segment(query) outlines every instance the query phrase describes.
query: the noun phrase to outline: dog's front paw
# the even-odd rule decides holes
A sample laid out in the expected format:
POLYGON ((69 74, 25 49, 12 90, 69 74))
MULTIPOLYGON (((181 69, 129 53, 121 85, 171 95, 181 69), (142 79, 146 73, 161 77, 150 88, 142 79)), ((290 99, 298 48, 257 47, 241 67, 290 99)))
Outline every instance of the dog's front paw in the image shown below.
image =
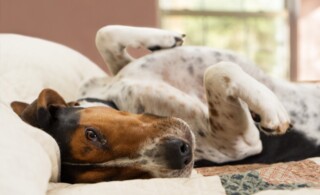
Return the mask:
POLYGON ((177 46, 181 46, 183 43, 183 39, 185 36, 185 34, 181 34, 169 31, 164 30, 154 29, 154 31, 149 31, 150 35, 149 37, 146 37, 145 42, 145 47, 147 48, 151 51, 155 51, 163 49, 173 48, 177 46))

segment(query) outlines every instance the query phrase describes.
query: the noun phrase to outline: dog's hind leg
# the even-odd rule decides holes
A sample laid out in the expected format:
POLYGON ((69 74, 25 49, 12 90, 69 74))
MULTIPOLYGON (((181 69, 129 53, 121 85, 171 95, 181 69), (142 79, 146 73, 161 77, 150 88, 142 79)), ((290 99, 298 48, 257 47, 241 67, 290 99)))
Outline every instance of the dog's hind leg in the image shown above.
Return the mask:
POLYGON ((259 137, 259 133, 250 113, 250 110, 257 114, 261 117, 260 125, 262 130, 269 134, 284 134, 290 125, 290 119, 285 109, 272 92, 266 87, 247 74, 236 64, 229 62, 221 62, 208 68, 205 72, 204 78, 204 82, 208 104, 209 116, 209 127, 208 137, 211 137, 207 143, 203 142, 203 146, 200 146, 203 150, 214 142, 214 147, 217 147, 220 154, 220 160, 217 156, 217 151, 207 152, 202 157, 211 161, 219 162, 235 160, 239 160, 251 155, 259 153, 262 148, 259 137))
POLYGON ((125 66, 133 60, 135 59, 127 53, 126 48, 128 47, 137 48, 141 48, 143 47, 153 51, 182 45, 184 35, 164 30, 157 29, 151 28, 138 27, 134 27, 115 25, 110 25, 102 28, 97 32, 96 37, 96 45, 99 51, 105 62, 108 66, 112 74, 115 75, 125 66))

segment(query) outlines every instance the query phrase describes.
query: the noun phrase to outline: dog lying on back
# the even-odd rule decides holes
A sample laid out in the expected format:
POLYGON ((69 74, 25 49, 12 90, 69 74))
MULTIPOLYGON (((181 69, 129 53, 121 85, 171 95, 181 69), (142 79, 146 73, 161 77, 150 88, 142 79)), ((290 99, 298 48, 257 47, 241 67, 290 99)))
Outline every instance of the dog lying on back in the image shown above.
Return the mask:
POLYGON ((173 48, 182 44, 183 35, 157 29, 116 26, 109 26, 101 29, 97 34, 96 41, 98 49, 111 70, 113 77, 94 78, 83 86, 81 90, 82 98, 90 101, 93 105, 108 104, 114 108, 96 107, 84 108, 82 104, 73 103, 67 104, 57 93, 50 90, 44 90, 36 101, 30 105, 19 102, 12 103, 13 110, 26 122, 44 130, 54 137, 60 146, 62 163, 62 182, 92 182, 140 178, 163 177, 176 177, 189 175, 194 160, 209 160, 204 165, 251 163, 270 163, 297 160, 320 155, 319 112, 320 87, 316 85, 299 85, 271 79, 247 61, 232 53, 204 47, 187 47, 173 48), (137 60, 133 59, 125 50, 127 46, 148 48, 153 51, 160 50, 137 60), (293 122, 296 130, 285 133, 293 122), (285 135, 280 137, 266 135, 285 135), (261 135, 258 130, 264 131, 261 135), (194 134, 196 142, 192 139, 194 134))
POLYGON ((76 103, 71 103, 67 104, 61 96, 56 92, 49 89, 44 89, 40 94, 37 100, 30 104, 19 102, 13 102, 11 105, 14 111, 26 122, 33 126, 40 128, 52 136, 57 142, 59 146, 61 154, 61 181, 72 183, 87 183, 103 181, 120 180, 139 178, 166 177, 186 177, 190 175, 193 165, 194 137, 190 129, 186 123, 179 119, 171 117, 162 117, 146 114, 133 114, 116 110, 111 108, 101 106, 95 107, 84 108, 76 103))
POLYGON ((112 25, 103 27, 97 32, 96 39, 97 48, 111 72, 112 76, 103 78, 94 78, 83 86, 81 90, 82 98, 93 98, 113 102, 118 109, 135 113, 150 113, 161 116, 173 116, 182 119, 189 124, 196 138, 195 160, 209 160, 210 164, 237 163, 272 163, 304 159, 308 157, 320 155, 320 85, 291 83, 270 77, 257 68, 253 63, 232 52, 206 47, 182 46, 184 35, 159 29, 112 25), (129 48, 147 48, 154 52, 135 60, 125 49, 129 48), (284 136, 275 137, 266 135, 280 135, 285 133, 292 123, 295 128, 284 136))

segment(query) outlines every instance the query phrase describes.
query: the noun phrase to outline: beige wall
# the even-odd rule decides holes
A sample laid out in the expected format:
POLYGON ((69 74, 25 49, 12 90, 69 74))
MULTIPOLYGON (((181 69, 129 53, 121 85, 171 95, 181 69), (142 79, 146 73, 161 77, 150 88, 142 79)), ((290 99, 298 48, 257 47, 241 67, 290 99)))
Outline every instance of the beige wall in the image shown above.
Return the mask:
POLYGON ((12 33, 16 33, 44 38, 64 44, 79 51, 87 56, 105 70, 106 68, 94 45, 94 39, 96 31, 101 27, 108 24, 118 24, 142 26, 157 26, 157 0, 139 0, 135 1, 125 0, 0 0, 0 32, 12 33))

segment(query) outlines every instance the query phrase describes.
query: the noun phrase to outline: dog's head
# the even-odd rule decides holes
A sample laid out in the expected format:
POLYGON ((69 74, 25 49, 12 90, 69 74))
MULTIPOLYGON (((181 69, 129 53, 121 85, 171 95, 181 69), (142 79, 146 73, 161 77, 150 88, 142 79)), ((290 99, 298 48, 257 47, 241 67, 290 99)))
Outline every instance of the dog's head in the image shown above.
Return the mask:
POLYGON ((30 104, 19 102, 13 102, 11 105, 13 109, 23 120, 31 125, 42 129, 51 135, 57 142, 60 148, 62 169, 61 172, 61 180, 65 182, 75 183, 76 182, 93 182, 141 178, 164 177, 184 177, 189 176, 193 165, 194 137, 188 125, 180 119, 161 117, 145 114, 140 115, 119 111, 106 107, 91 107, 85 108, 74 106, 67 104, 61 96, 53 90, 45 89, 40 94, 37 100, 30 104))

